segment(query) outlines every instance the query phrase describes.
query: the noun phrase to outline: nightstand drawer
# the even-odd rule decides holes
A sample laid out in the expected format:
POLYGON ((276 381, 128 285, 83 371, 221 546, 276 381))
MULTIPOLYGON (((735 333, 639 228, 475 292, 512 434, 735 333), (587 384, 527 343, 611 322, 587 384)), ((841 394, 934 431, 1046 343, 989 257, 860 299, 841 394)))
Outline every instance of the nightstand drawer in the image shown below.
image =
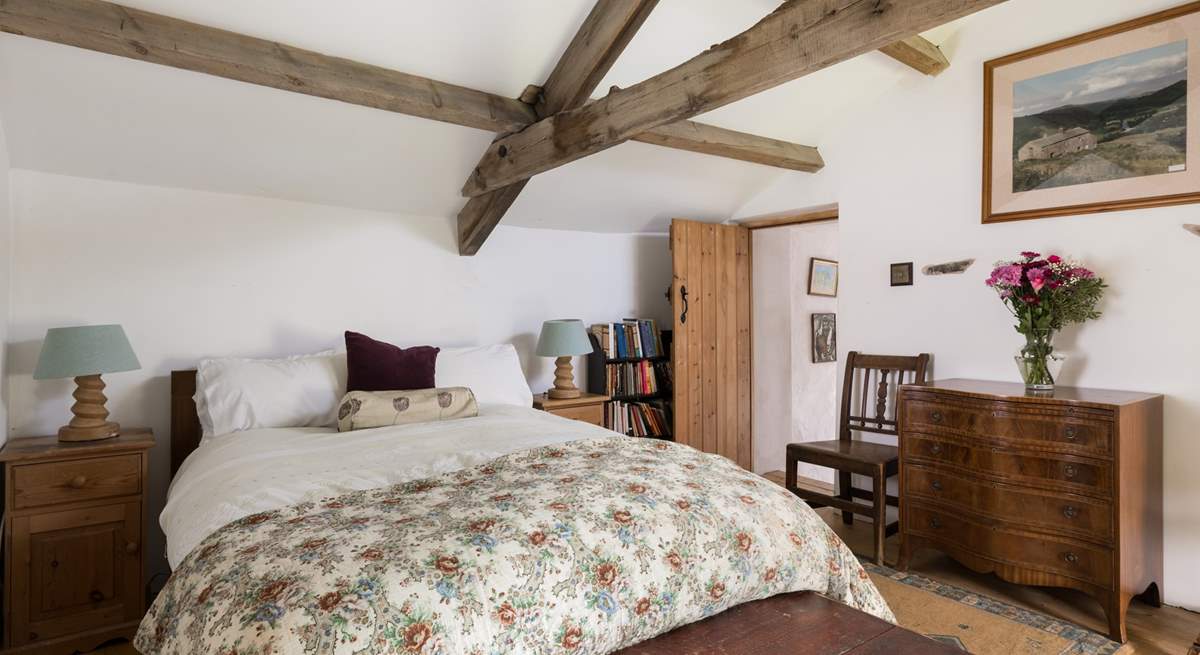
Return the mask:
POLYGON ((603 425, 603 404, 586 406, 558 408, 550 411, 554 415, 597 425, 603 425))
POLYGON ((18 509, 75 502, 79 501, 137 494, 141 492, 141 454, 126 454, 104 457, 20 465, 13 467, 14 507, 18 509))

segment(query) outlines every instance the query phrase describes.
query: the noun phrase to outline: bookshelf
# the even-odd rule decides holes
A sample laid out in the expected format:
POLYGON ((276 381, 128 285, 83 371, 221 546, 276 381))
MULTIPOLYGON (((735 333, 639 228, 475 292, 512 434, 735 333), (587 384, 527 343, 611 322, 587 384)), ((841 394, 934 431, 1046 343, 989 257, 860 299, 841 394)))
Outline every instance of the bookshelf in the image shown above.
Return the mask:
POLYGON ((587 387, 589 392, 609 395, 611 400, 605 404, 604 427, 633 436, 672 440, 673 397, 670 349, 672 340, 672 330, 659 330, 654 321, 626 319, 615 323, 593 325, 588 332, 594 351, 588 356, 587 387), (613 334, 614 330, 624 330, 625 341, 619 347, 613 334), (632 337, 632 330, 637 330, 637 338, 632 337))

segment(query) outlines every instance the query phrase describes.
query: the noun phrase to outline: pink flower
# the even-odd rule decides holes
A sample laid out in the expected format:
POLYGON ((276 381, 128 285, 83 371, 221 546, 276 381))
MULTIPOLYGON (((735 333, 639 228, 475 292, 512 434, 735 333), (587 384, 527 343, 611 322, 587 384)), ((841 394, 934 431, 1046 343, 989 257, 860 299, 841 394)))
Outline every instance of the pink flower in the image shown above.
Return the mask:
POLYGON ((1027 271, 1026 276, 1031 286, 1035 292, 1040 292, 1047 282, 1046 278, 1047 272, 1045 268, 1034 268, 1027 271))
POLYGON ((1047 257, 1047 261, 1051 264, 1058 264, 1062 262, 1062 258, 1056 255, 1052 255, 1047 257))
POLYGON ((1024 251, 1020 253, 1023 258, 1030 260, 1040 257, 1040 253, 1035 252, 1031 251, 1024 251))
POLYGON ((998 282, 1008 286, 1021 286, 1023 269, 1018 265, 1009 265, 996 269, 998 282))
POLYGON ((1034 305, 1040 304, 1040 299, 1036 295, 1028 294, 1021 297, 1021 300, 1027 304, 1034 305))

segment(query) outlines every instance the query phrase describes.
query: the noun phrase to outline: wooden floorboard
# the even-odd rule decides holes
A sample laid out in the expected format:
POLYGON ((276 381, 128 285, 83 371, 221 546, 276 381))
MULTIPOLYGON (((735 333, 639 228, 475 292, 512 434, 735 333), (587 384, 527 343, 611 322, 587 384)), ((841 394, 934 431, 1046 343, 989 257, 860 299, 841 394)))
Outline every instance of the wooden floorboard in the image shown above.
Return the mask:
MULTIPOLYGON (((1099 603, 1082 593, 1065 589, 1030 587, 1008 583, 990 574, 977 574, 937 551, 924 550, 914 555, 910 571, 949 584, 964 588, 1015 605, 1056 617, 1104 634, 1107 630, 1107 622, 1099 603)), ((1120 655, 1185 655, 1200 631, 1200 614, 1179 608, 1166 606, 1155 608, 1135 599, 1130 605, 1127 618, 1128 647, 1120 655)), ((870 521, 856 516, 853 526, 843 525, 838 511, 828 508, 816 510, 857 554, 871 552, 872 529, 870 521)), ((896 562, 900 537, 894 535, 886 540, 886 562, 896 562)), ((784 474, 780 471, 766 474, 769 479, 781 482, 784 474)))

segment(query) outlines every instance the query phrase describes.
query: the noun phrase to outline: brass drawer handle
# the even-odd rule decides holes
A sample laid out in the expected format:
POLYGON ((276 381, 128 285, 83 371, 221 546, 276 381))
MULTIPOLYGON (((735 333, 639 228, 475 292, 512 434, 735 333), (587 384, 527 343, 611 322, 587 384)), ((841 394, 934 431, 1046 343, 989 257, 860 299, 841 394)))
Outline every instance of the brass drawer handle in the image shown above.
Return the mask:
POLYGON ((939 411, 934 410, 931 414, 931 418, 932 422, 937 423, 941 423, 944 418, 943 414, 939 411))
POLYGON ((104 594, 98 590, 94 590, 90 592, 89 597, 93 602, 100 602, 104 600, 104 594))
POLYGON ((1073 506, 1068 505, 1063 508, 1062 512, 1064 516, 1068 519, 1076 519, 1079 515, 1079 509, 1073 506))
POLYGON ((86 485, 88 481, 87 477, 83 475, 79 475, 70 480, 68 484, 71 488, 78 489, 82 489, 86 485))
POLYGON ((935 455, 940 454, 942 450, 941 444, 935 442, 930 445, 930 452, 935 455))
POLYGON ((941 491, 943 487, 942 483, 938 480, 932 480, 931 485, 932 489, 936 491, 941 491))
POLYGON ((1063 468, 1064 474, 1069 478, 1073 478, 1077 476, 1078 471, 1076 467, 1072 464, 1068 464, 1063 468))
POLYGON ((1063 555, 1063 559, 1069 564, 1073 565, 1078 563, 1079 559, 1075 553, 1071 552, 1067 552, 1063 555))
POLYGON ((929 522, 930 527, 934 529, 941 529, 942 525, 941 521, 936 517, 932 517, 929 522))
POLYGON ((1074 426, 1068 426, 1065 430, 1065 437, 1069 440, 1073 441, 1077 439, 1078 435, 1078 428, 1074 426))

